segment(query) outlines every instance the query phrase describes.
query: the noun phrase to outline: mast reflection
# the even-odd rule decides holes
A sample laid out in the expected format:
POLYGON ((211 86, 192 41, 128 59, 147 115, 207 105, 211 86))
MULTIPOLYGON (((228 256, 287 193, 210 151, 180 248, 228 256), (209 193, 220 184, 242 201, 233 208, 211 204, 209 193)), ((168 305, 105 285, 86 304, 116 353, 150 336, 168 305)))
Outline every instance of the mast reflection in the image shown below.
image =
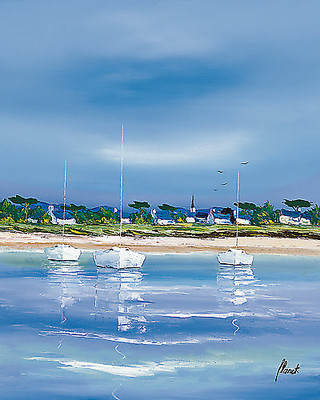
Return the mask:
POLYGON ((96 315, 102 318, 107 314, 112 318, 115 318, 117 322, 117 331, 124 332, 135 330, 141 333, 146 331, 146 318, 141 313, 146 304, 141 294, 140 284, 143 278, 142 272, 135 270, 130 270, 118 271, 98 269, 97 278, 95 302, 96 315))
POLYGON ((82 274, 82 268, 78 262, 60 262, 50 261, 47 266, 48 268, 48 272, 49 284, 51 288, 51 296, 58 300, 60 304, 61 324, 65 323, 67 319, 66 314, 66 308, 70 307, 76 303, 86 295, 83 291, 84 287, 82 274))
POLYGON ((244 304, 248 302, 248 300, 254 298, 255 291, 253 287, 256 280, 251 266, 238 266, 220 265, 217 276, 218 299, 221 304, 225 303, 232 304, 236 306, 244 304))

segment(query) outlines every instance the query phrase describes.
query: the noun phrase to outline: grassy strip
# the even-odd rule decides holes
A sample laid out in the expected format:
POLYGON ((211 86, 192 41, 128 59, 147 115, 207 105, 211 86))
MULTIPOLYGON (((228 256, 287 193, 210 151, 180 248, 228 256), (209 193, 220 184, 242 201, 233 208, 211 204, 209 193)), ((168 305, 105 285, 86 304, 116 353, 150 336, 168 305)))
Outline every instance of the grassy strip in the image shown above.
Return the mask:
MULTIPOLYGON (((123 226, 123 235, 134 237, 169 237, 212 238, 235 237, 236 227, 231 225, 207 225, 185 224, 179 224, 167 226, 147 225, 136 225, 132 224, 123 226)), ((239 226, 239 236, 248 236, 253 237, 257 236, 272 237, 297 238, 305 238, 320 239, 320 227, 299 227, 274 224, 276 225, 258 226, 239 226)), ((94 236, 107 235, 119 235, 119 224, 113 224, 87 225, 80 224, 75 226, 65 226, 65 234, 94 236)), ((14 223, 9 225, 0 225, 0 231, 18 232, 25 233, 41 233, 62 234, 62 227, 55 225, 43 225, 14 223)))

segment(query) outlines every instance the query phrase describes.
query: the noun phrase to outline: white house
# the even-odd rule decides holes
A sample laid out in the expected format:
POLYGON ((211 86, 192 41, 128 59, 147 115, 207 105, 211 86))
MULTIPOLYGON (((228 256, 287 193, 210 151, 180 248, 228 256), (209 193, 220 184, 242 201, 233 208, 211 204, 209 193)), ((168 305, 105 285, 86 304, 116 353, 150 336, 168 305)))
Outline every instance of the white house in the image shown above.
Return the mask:
POLYGON ((165 219, 161 219, 159 218, 156 223, 159 225, 173 225, 177 223, 173 220, 165 219))
POLYGON ((309 226, 311 225, 311 219, 307 218, 306 218, 302 215, 301 214, 300 221, 300 225, 304 225, 309 226))
POLYGON ((75 218, 70 218, 70 216, 66 211, 65 218, 64 220, 63 217, 63 211, 55 211, 54 207, 53 205, 49 205, 47 213, 51 218, 51 222, 52 224, 65 225, 74 225, 77 223, 76 222, 75 218))
POLYGON ((234 216, 236 220, 236 222, 240 225, 250 225, 251 221, 250 217, 243 214, 239 212, 237 218, 237 213, 235 209, 234 212, 234 216))
POLYGON ((300 226, 300 225, 304 225, 308 226, 311 225, 311 220, 309 216, 305 213, 301 214, 300 212, 296 211, 291 211, 282 209, 280 213, 279 222, 282 224, 300 226))
POLYGON ((162 225, 174 225, 176 222, 171 218, 167 218, 170 216, 169 212, 161 210, 160 213, 159 211, 160 216, 157 215, 157 211, 156 209, 152 209, 151 212, 151 214, 153 218, 155 224, 162 225))
POLYGON ((215 214, 214 217, 215 224, 228 225, 230 225, 231 224, 230 217, 229 215, 217 214, 215 214))
POLYGON ((245 216, 242 215, 240 216, 237 218, 236 217, 236 222, 238 222, 238 224, 243 225, 250 225, 250 223, 251 223, 249 218, 245 216))
POLYGON ((213 223, 215 224, 222 225, 230 225, 231 223, 229 214, 221 214, 221 211, 225 208, 221 207, 214 207, 210 209, 210 212, 207 219, 208 223, 211 224, 212 222, 212 217, 214 221, 213 223))

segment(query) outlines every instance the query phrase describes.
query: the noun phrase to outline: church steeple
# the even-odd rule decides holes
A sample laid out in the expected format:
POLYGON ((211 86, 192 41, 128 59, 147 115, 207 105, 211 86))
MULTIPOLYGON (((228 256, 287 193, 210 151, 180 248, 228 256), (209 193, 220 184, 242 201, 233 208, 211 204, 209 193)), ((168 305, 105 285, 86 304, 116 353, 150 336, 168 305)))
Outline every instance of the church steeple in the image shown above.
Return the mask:
POLYGON ((192 197, 190 211, 192 213, 196 213, 195 202, 195 197, 193 194, 192 197))

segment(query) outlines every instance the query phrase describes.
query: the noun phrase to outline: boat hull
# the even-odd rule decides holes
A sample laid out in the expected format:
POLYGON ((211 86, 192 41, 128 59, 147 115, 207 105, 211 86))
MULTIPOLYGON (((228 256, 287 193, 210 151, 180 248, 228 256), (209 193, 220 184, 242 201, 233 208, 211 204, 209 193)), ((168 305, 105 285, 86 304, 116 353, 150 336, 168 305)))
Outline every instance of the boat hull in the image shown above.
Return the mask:
POLYGON ((236 249, 229 249, 228 251, 220 253, 217 256, 218 260, 220 264, 237 266, 235 265, 252 265, 253 261, 253 255, 247 254, 245 251, 236 249))
POLYGON ((108 267, 116 269, 136 268, 140 268, 142 266, 145 259, 145 255, 131 250, 126 248, 121 248, 115 247, 108 250, 101 250, 95 251, 93 255, 95 264, 99 267, 108 267))
POLYGON ((81 250, 73 247, 69 245, 65 245, 61 244, 63 245, 56 245, 50 248, 47 248, 44 250, 48 260, 55 261, 78 261, 79 258, 81 254, 81 250))

